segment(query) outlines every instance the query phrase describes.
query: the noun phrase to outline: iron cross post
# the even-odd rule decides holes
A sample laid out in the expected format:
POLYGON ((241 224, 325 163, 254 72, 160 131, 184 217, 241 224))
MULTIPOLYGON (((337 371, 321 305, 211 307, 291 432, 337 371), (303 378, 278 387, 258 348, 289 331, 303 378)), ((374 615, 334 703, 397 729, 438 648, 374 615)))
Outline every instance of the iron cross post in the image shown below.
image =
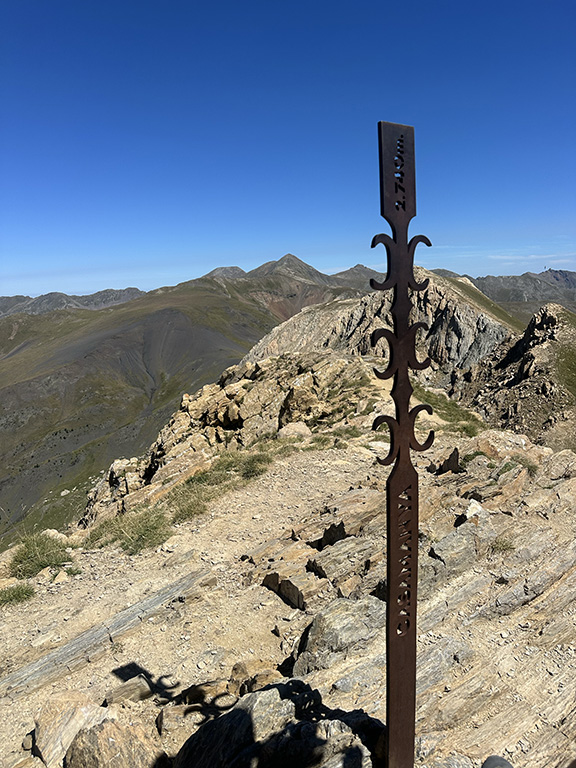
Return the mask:
POLYGON ((414 252, 418 243, 431 244, 427 237, 419 234, 408 241, 408 224, 416 214, 415 189, 414 127, 384 122, 378 122, 380 171, 381 214, 391 227, 392 235, 382 234, 374 236, 372 247, 383 243, 387 252, 387 276, 382 284, 371 279, 371 286, 378 290, 393 290, 392 317, 394 330, 378 329, 372 335, 372 346, 384 337, 389 344, 389 364, 385 371, 374 370, 380 379, 394 378, 392 395, 395 405, 395 418, 383 414, 374 421, 373 430, 386 422, 390 431, 390 450, 386 459, 377 459, 381 464, 389 465, 395 462, 387 481, 387 615, 386 641, 387 731, 386 759, 381 768, 413 768, 414 758, 416 683, 416 622, 418 563, 418 476, 411 461, 410 450, 423 451, 431 447, 434 437, 433 431, 422 445, 414 435, 415 418, 422 410, 432 414, 430 405, 420 405, 411 409, 410 400, 413 390, 409 377, 409 369, 422 370, 430 364, 430 359, 420 362, 416 359, 415 340, 418 329, 428 329, 425 323, 410 324, 411 299, 409 291, 425 290, 429 281, 417 283, 413 271, 414 252))

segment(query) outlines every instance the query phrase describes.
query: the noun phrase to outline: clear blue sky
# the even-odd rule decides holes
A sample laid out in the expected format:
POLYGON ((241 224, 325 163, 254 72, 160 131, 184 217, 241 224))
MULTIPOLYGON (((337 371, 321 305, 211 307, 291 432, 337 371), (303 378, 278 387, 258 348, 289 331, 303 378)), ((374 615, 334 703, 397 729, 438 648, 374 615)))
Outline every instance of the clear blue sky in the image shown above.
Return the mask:
POLYGON ((473 275, 512 274, 549 267, 576 270, 576 4, 571 0, 540 2, 412 2, 309 0, 201 3, 190 0, 3 0, 0 7, 0 44, 2 60, 0 206, 0 295, 37 294, 57 290, 75 294, 134 285, 146 290, 196 277, 217 266, 236 265, 249 269, 290 252, 326 273, 361 263, 378 268, 385 260, 384 248, 370 249, 371 236, 389 228, 379 214, 376 124, 379 119, 415 125, 418 211, 410 232, 429 235, 435 248, 418 247, 417 263, 473 275))

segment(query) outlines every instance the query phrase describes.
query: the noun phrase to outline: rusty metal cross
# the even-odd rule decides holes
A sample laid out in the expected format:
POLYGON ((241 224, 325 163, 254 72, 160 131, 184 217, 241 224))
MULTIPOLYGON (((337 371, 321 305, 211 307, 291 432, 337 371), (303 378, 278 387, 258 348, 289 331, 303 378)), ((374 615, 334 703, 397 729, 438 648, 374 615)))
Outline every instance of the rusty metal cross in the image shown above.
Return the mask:
POLYGON ((378 329, 372 334, 372 346, 384 337, 389 343, 389 364, 385 371, 374 370, 380 379, 394 378, 392 395, 395 405, 395 418, 383 415, 374 420, 373 429, 386 422, 390 430, 390 450, 387 458, 377 460, 386 466, 395 462, 387 481, 387 620, 386 636, 387 736, 385 761, 379 764, 379 768, 414 768, 416 679, 416 622, 418 562, 418 475, 411 461, 410 450, 423 451, 431 446, 435 435, 432 431, 422 445, 414 435, 415 418, 422 411, 432 412, 430 405, 420 405, 411 409, 410 400, 413 390, 409 377, 409 370, 423 370, 430 364, 429 358, 420 363, 416 357, 415 342, 418 329, 428 329, 425 323, 410 324, 411 299, 409 290, 418 291, 427 288, 428 280, 417 284, 413 271, 414 252, 418 243, 431 244, 427 237, 419 234, 408 241, 408 225, 416 213, 415 188, 414 129, 410 126, 383 122, 378 123, 380 167, 381 213, 392 229, 392 237, 383 233, 373 238, 372 247, 383 243, 387 252, 387 276, 382 284, 371 279, 371 286, 378 290, 393 290, 392 316, 394 330, 378 329))

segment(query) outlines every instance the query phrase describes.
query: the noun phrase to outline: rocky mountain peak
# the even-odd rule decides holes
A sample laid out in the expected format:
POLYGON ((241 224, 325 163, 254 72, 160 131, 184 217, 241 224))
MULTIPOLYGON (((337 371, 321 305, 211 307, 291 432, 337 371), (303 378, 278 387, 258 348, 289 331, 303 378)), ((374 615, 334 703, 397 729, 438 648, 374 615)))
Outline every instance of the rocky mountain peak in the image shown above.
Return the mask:
POLYGON ((332 282, 329 277, 310 266, 292 254, 288 253, 278 260, 268 262, 253 270, 247 273, 247 277, 258 278, 275 275, 284 275, 318 285, 328 285, 332 282))
POLYGON ((550 302, 546 304, 535 313, 529 323, 523 336, 527 346, 531 346, 546 341, 556 339, 556 332, 561 321, 561 318, 565 311, 563 307, 558 304, 550 302))
POLYGON ((571 290, 576 290, 576 272, 568 270, 558 270, 549 268, 543 272, 539 273, 539 277, 547 282, 561 286, 563 288, 571 290))
POLYGON ((235 266, 229 266, 225 267, 219 267, 207 273, 204 277, 212 278, 237 279, 245 277, 246 273, 242 268, 235 266))
POLYGON ((557 303, 547 303, 534 314, 522 336, 505 344, 472 369, 467 375, 455 377, 454 392, 459 392, 464 402, 478 409, 490 423, 514 429, 531 436, 535 441, 556 447, 576 447, 570 425, 576 414, 576 358, 574 351, 576 344, 576 316, 557 303))

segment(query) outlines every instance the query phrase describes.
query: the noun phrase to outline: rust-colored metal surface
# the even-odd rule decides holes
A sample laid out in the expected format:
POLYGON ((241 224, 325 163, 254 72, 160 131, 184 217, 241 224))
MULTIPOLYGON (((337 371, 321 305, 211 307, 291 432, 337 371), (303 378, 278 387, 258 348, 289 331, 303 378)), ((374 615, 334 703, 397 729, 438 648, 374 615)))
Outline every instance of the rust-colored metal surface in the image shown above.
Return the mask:
POLYGON ((388 341, 390 354, 388 367, 383 371, 374 370, 380 379, 394 378, 392 393, 395 406, 396 417, 378 416, 373 425, 374 430, 386 423, 390 430, 390 450, 387 457, 379 460, 382 465, 394 465, 387 481, 387 682, 387 734, 386 756, 378 768, 413 768, 414 761, 416 667, 416 637, 418 562, 418 476, 412 464, 410 450, 423 451, 431 447, 434 437, 433 431, 422 445, 417 441, 414 431, 415 419, 420 411, 433 412, 429 404, 410 408, 410 400, 413 390, 409 377, 409 369, 422 370, 430 364, 429 358, 420 363, 416 357, 415 342, 418 329, 428 329, 424 323, 410 324, 411 299, 410 292, 427 288, 428 280, 417 284, 413 271, 414 252, 418 243, 431 244, 426 236, 418 235, 408 241, 408 225, 416 213, 415 190, 414 128, 382 121, 378 124, 380 167, 381 213, 392 229, 392 236, 381 234, 374 237, 372 247, 383 243, 387 252, 388 266, 386 280, 382 283, 371 280, 372 287, 378 290, 393 290, 392 317, 394 330, 378 329, 372 335, 372 345, 383 337, 388 341))

